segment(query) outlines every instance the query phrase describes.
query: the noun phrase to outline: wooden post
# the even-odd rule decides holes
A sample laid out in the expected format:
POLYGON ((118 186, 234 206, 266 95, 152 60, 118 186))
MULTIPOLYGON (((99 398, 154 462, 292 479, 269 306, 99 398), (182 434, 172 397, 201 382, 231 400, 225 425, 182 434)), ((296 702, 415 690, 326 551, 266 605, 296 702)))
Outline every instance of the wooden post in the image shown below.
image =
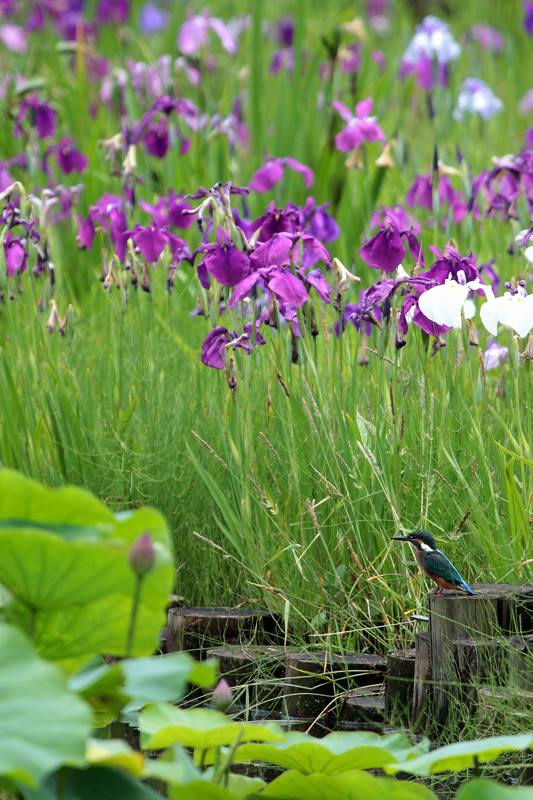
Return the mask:
POLYGON ((372 687, 363 687, 347 693, 342 702, 336 727, 339 730, 347 731, 358 730, 368 730, 382 733, 384 722, 384 695, 372 687))
POLYGON ((413 699, 413 688, 415 669, 415 660, 416 652, 415 647, 407 650, 397 650, 389 652, 387 656, 387 673, 385 683, 385 715, 388 720, 398 722, 406 725, 410 725, 413 699))
POLYGON ((529 692, 533 692, 533 635, 511 637, 510 672, 511 685, 525 690, 529 692))
POLYGON ((447 591, 429 594, 431 653, 433 684, 433 705, 436 721, 443 725, 448 718, 450 703, 456 701, 460 681, 456 661, 456 640, 465 638, 476 639, 482 642, 502 638, 505 634, 527 629, 531 624, 530 616, 533 597, 533 586, 491 584, 474 586, 476 594, 471 596, 459 591, 447 591))
POLYGON ((320 715, 326 708, 328 713, 334 711, 336 707, 335 699, 346 692, 357 687, 378 686, 382 683, 386 666, 385 659, 377 655, 350 653, 343 655, 320 651, 299 653, 291 652, 287 658, 284 698, 288 715, 295 717, 320 715))
POLYGON ((235 608, 208 607, 206 608, 171 608, 168 613, 168 619, 166 643, 168 653, 183 650, 189 651, 198 658, 204 658, 209 648, 225 644, 271 644, 276 637, 276 619, 266 610, 235 608))
POLYGON ((415 664, 413 688, 412 718, 414 728, 419 730, 422 725, 429 704, 431 699, 431 680, 432 676, 431 653, 431 642, 429 632, 423 631, 416 632, 415 657, 415 664))

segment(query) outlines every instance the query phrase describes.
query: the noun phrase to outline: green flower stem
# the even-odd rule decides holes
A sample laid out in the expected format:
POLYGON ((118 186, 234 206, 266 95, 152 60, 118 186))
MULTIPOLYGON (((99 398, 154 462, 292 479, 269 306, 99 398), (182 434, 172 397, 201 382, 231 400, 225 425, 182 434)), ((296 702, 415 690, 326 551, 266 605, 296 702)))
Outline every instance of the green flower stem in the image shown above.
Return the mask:
POLYGON ((130 616, 129 627, 127 636, 126 651, 125 655, 128 658, 132 656, 133 645, 134 641, 135 629, 140 601, 140 598, 143 575, 135 575, 135 582, 132 606, 130 616))

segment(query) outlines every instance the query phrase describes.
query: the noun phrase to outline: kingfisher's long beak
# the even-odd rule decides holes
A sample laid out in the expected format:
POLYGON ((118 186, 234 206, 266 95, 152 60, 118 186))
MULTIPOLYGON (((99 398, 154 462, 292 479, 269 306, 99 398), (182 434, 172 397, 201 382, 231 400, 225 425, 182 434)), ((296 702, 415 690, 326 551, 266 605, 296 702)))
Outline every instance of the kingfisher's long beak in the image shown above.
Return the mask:
POLYGON ((409 537, 403 536, 396 536, 391 538, 394 540, 406 541, 410 541, 409 537))

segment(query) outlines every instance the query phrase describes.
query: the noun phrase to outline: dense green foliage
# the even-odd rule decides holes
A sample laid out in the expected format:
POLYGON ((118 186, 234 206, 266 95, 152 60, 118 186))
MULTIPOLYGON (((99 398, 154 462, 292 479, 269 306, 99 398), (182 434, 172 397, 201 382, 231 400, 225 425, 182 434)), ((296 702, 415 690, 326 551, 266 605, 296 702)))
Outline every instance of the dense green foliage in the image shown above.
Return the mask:
MULTIPOLYGON (((317 307, 321 336, 301 340, 299 364, 290 363, 290 339, 270 331, 268 346, 236 357, 238 387, 230 393, 224 376, 199 364, 199 346, 208 329, 205 319, 190 318, 199 288, 190 268, 179 269, 173 295, 166 296, 163 273, 154 276, 151 294, 131 292, 127 308, 120 291, 105 292, 99 282, 100 252, 76 249, 76 225, 65 222, 47 231, 56 273, 56 298, 62 315, 70 302, 75 307, 64 337, 46 332, 46 314, 36 310, 42 286, 25 280, 22 295, 0 304, 0 462, 50 484, 84 485, 118 511, 148 503, 166 514, 175 544, 179 594, 190 604, 259 602, 284 613, 291 626, 337 647, 368 640, 364 632, 376 625, 373 642, 398 643, 410 636, 402 620, 423 601, 425 586, 402 551, 389 547, 393 533, 423 525, 433 531, 468 581, 531 581, 532 452, 533 429, 531 364, 518 359, 519 345, 508 331, 500 337, 510 348, 510 362, 489 374, 482 369, 479 349, 469 346, 467 332, 450 332, 447 347, 432 356, 426 340, 413 330, 406 347, 396 353, 390 328, 375 330, 367 343, 351 329, 339 340, 330 331, 335 315, 317 307)), ((528 85, 528 46, 518 0, 491 6, 491 20, 505 35, 505 49, 499 56, 471 48, 452 74, 450 89, 434 92, 435 119, 427 119, 424 96, 411 81, 397 82, 397 65, 416 21, 409 3, 395 3, 391 31, 383 38, 370 31, 356 87, 341 73, 324 86, 316 66, 327 57, 324 42, 355 11, 348 1, 320 5, 298 0, 283 5, 295 17, 297 70, 274 76, 267 71, 273 45, 258 33, 265 18, 276 12, 257 0, 238 55, 221 69, 203 74, 201 87, 191 88, 177 76, 177 92, 190 95, 205 111, 226 113, 246 79, 245 108, 251 131, 251 149, 232 155, 225 137, 197 133, 186 156, 171 151, 161 163, 139 151, 139 197, 151 201, 163 191, 189 192, 227 178, 243 186, 266 154, 295 156, 316 169, 315 198, 331 202, 342 234, 329 248, 368 283, 374 278, 356 255, 376 203, 399 203, 416 172, 430 171, 435 143, 443 162, 452 164, 459 145, 470 169, 489 168, 492 156, 519 150, 526 123, 516 106, 528 85), (373 96, 380 123, 406 163, 378 178, 378 145, 371 146, 364 170, 346 170, 343 155, 327 145, 338 122, 328 103, 332 97, 351 103, 351 97, 373 96), (455 122, 450 112, 459 81, 475 68, 505 101, 505 111, 483 126, 476 118, 455 122), (377 46, 385 49, 388 67, 382 75, 368 55, 377 46)), ((111 176, 97 143, 119 131, 119 118, 101 105, 89 123, 83 111, 97 94, 80 55, 66 81, 71 52, 50 32, 34 39, 26 56, 13 56, 15 68, 42 83, 61 110, 59 123, 89 159, 81 202, 83 212, 105 191, 120 191, 120 178, 111 176)), ((440 224, 438 214, 422 232, 423 244, 442 246, 453 237, 462 254, 474 250, 481 261, 495 257, 503 280, 521 274, 522 266, 506 249, 525 219, 512 225, 499 219, 440 224)), ((165 31, 145 39, 133 27, 105 29, 100 42, 101 51, 118 67, 124 55, 150 62, 164 52, 175 52, 175 31, 185 15, 176 3, 165 31)), ((252 215, 257 216, 271 196, 278 204, 306 199, 300 176, 290 174, 268 195, 250 197, 252 215)), ((452 28, 458 37, 487 14, 485 2, 450 3, 452 28)), ((226 16, 250 10, 247 3, 210 2, 210 12, 226 16)), ((3 155, 12 156, 19 146, 6 126, 0 133, 3 155)), ((128 114, 135 120, 143 111, 133 91, 127 93, 128 114)), ((31 181, 42 178, 34 164, 31 181)))

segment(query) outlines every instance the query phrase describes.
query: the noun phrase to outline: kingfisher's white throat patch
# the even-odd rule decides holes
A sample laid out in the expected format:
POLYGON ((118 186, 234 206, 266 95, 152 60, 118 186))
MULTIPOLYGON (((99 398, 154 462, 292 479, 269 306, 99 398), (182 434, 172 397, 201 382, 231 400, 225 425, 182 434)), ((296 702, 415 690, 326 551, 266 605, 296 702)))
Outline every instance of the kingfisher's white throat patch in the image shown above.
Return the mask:
POLYGON ((431 546, 420 540, 416 540, 420 546, 423 551, 428 552, 434 552, 433 548, 431 546))

